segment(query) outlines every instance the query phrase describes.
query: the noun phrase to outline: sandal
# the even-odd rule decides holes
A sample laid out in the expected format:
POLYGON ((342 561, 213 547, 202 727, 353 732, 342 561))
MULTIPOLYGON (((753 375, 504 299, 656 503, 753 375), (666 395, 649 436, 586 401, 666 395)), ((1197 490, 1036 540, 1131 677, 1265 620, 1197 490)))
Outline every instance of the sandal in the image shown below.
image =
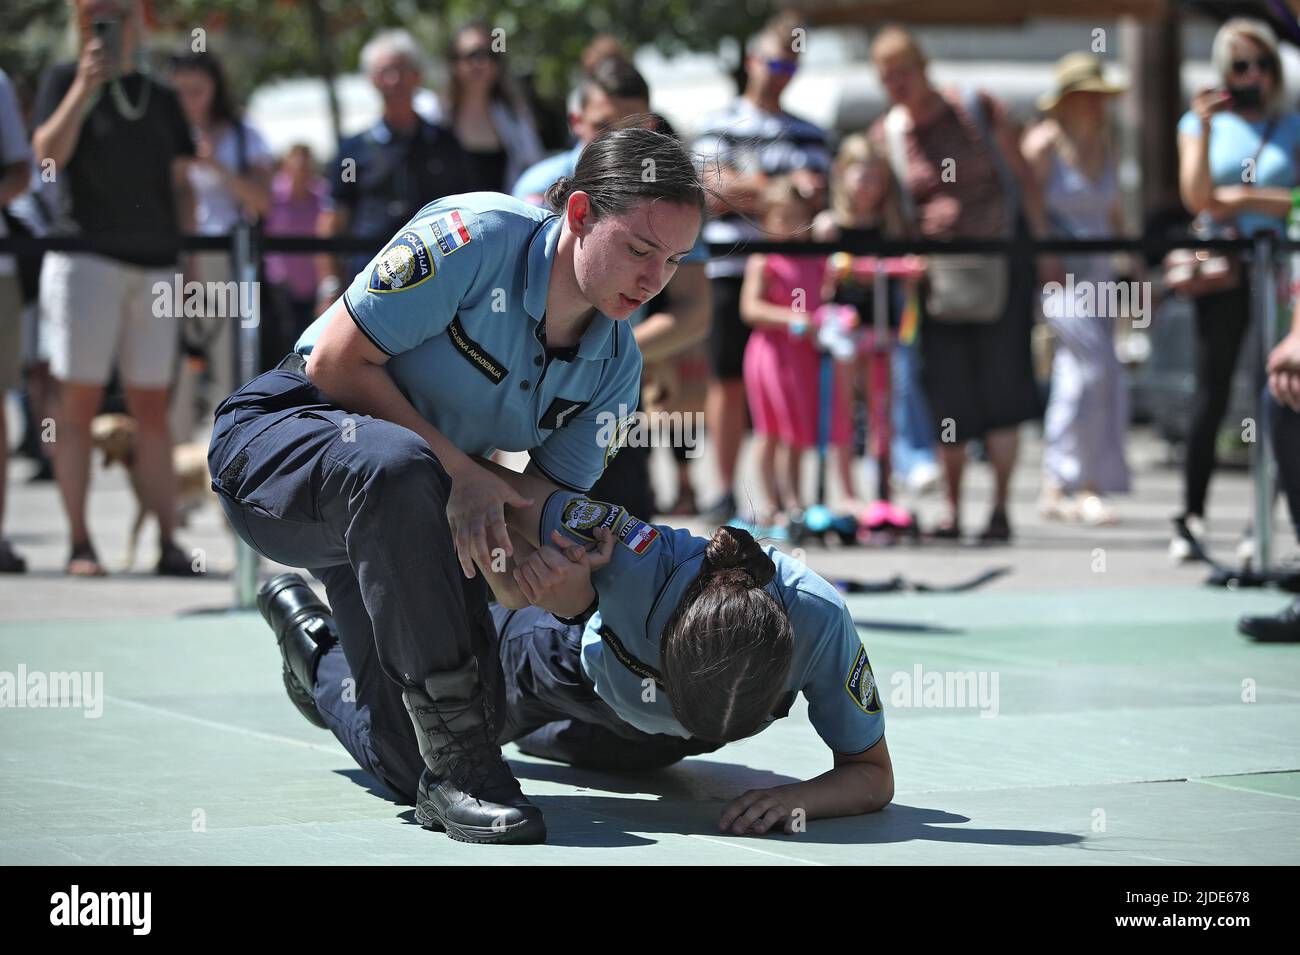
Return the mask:
POLYGON ((986 528, 979 536, 979 542, 985 544, 1008 543, 1011 539, 1012 535, 1005 510, 999 509, 993 512, 986 528))
POLYGON ((1092 526, 1111 526, 1118 523, 1118 517, 1105 500, 1097 495, 1089 495, 1082 500, 1079 510, 1080 519, 1086 524, 1092 526))
POLYGON ((0 573, 17 574, 25 573, 27 569, 26 561, 14 551, 7 541, 0 540, 0 573))
POLYGON ((172 542, 163 546, 156 570, 158 576, 190 577, 203 575, 203 571, 196 569, 190 557, 183 550, 172 542))
POLYGON ((961 529, 959 523, 953 520, 945 520, 934 527, 929 536, 934 540, 945 541, 960 541, 962 536, 961 529))
POLYGON ((71 553, 65 566, 65 574, 76 577, 102 577, 107 576, 107 571, 99 561, 92 545, 88 542, 74 544, 71 553))

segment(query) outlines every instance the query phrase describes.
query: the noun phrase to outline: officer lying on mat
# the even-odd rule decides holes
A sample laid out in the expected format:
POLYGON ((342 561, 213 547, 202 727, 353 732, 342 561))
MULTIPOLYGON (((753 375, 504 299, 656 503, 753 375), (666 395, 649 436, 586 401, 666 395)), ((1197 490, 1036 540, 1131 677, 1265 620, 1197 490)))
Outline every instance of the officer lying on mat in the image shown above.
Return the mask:
MULTIPOLYGON (((725 805, 719 827, 737 834, 796 829, 804 819, 876 812, 893 798, 893 777, 880 700, 866 653, 838 591, 802 563, 774 549, 761 547, 744 530, 723 526, 707 541, 684 530, 644 523, 619 508, 572 492, 551 490, 534 477, 489 466, 533 505, 508 511, 516 568, 486 575, 500 602, 491 606, 497 629, 504 703, 494 722, 498 743, 513 741, 526 753, 585 767, 613 770, 655 769, 758 733, 788 712, 799 690, 807 697, 811 723, 832 752, 834 767, 811 781, 745 792, 725 805)), ((293 594, 296 619, 276 605, 263 608, 274 626, 278 620, 288 669, 311 681, 317 705, 338 700, 346 669, 337 664, 327 613, 301 583, 278 578, 267 589, 293 594), (327 653, 332 664, 316 669, 313 662, 327 653)))

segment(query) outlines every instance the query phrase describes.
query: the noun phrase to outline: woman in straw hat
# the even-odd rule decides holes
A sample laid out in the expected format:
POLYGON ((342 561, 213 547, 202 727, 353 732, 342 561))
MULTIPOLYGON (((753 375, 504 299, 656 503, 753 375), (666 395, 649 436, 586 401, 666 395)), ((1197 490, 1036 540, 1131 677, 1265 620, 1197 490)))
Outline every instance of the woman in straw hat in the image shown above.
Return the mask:
MULTIPOLYGON (((1114 514, 1102 495, 1127 492, 1130 473, 1123 453, 1128 411, 1123 373, 1114 351, 1114 321, 1125 316, 1108 313, 1109 296, 1097 294, 1116 278, 1108 255, 1065 256, 1063 284, 1044 287, 1043 312, 1059 343, 1053 360, 1051 394, 1045 417, 1044 485, 1039 507, 1045 517, 1099 524, 1115 522, 1114 514)), ((1106 113, 1109 100, 1125 88, 1105 82, 1100 59, 1086 53, 1070 53, 1057 62, 1055 89, 1037 101, 1046 117, 1026 133, 1021 149, 1040 187, 1053 234, 1067 238, 1101 238, 1122 233, 1123 223, 1113 144, 1106 113)))

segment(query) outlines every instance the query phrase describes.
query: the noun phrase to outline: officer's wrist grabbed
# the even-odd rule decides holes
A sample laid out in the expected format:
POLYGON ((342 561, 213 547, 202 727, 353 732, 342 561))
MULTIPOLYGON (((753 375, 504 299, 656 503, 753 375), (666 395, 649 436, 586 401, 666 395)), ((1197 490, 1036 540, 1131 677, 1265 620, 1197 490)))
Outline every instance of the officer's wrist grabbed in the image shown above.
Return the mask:
POLYGON ((592 601, 588 607, 578 615, 571 617, 564 617, 554 613, 555 618, 561 623, 567 626, 584 625, 594 614, 598 608, 599 598, 598 593, 593 596, 592 601))

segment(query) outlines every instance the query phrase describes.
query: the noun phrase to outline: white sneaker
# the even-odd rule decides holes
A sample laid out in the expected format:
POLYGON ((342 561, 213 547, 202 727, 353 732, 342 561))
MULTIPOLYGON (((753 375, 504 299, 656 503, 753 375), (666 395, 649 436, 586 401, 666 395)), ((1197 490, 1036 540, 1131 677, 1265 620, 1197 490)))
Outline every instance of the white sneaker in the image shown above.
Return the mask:
POLYGON ((913 467, 908 473, 906 480, 908 490, 915 495, 923 495, 934 492, 938 487, 941 475, 941 471, 938 465, 932 462, 924 462, 913 467))
POLYGON ((1192 515, 1185 518, 1174 518, 1175 532, 1169 544, 1169 557, 1172 563, 1181 563, 1200 560, 1204 554, 1204 542, 1206 535, 1206 527, 1202 518, 1192 515))

